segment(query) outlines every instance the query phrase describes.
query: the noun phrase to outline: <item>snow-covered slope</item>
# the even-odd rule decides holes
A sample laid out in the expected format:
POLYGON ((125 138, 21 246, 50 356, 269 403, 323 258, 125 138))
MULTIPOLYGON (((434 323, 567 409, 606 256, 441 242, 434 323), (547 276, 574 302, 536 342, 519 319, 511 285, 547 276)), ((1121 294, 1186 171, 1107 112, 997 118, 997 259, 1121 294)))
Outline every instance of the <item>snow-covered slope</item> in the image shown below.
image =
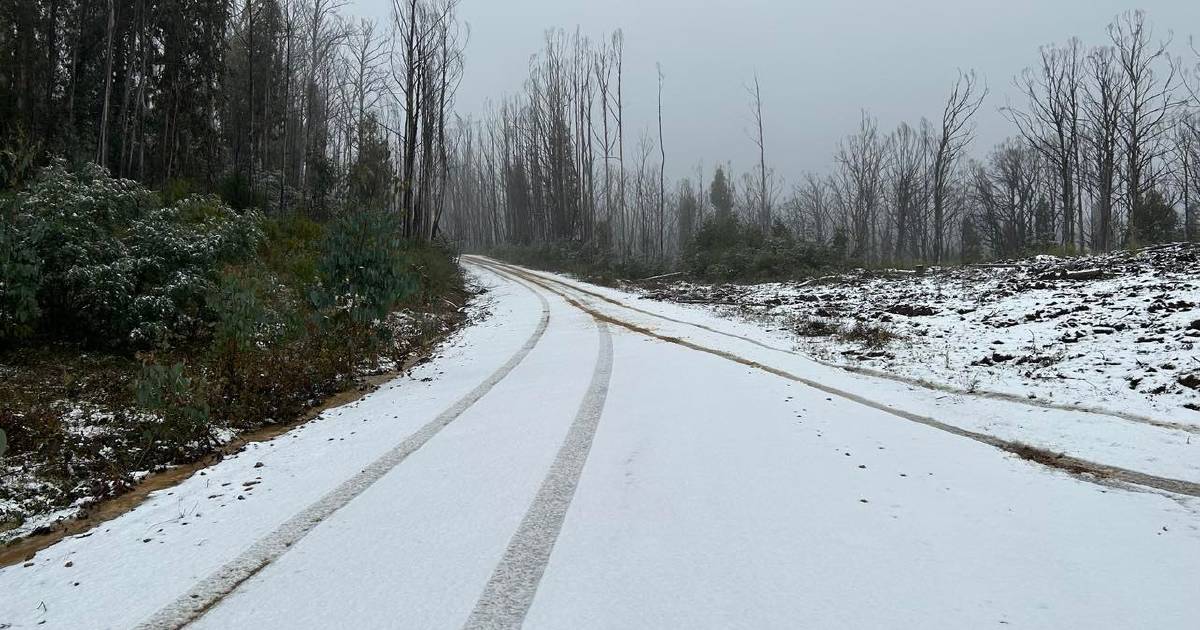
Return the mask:
POLYGON ((807 282, 712 286, 679 283, 645 292, 654 298, 713 306, 720 313, 755 321, 795 334, 794 343, 807 354, 832 363, 951 386, 962 391, 992 391, 1054 403, 1098 408, 1200 426, 1200 247, 1182 244, 1087 258, 1065 259, 1043 256, 994 266, 938 269, 922 274, 899 272, 856 272, 807 282), (896 336, 885 343, 870 346, 835 332, 860 323, 896 336))

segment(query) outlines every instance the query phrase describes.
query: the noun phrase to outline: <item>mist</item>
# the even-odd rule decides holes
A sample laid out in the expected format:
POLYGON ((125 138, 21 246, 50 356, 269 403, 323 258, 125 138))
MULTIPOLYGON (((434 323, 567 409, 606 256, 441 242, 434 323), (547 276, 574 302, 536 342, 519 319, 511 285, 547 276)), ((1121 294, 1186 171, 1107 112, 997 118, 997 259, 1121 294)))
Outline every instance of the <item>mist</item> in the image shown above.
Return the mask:
MULTIPOLYGON (((977 136, 969 152, 979 155, 1016 132, 998 109, 1020 101, 1012 80, 1024 68, 1038 64, 1038 47, 1078 37, 1087 46, 1108 44, 1107 26, 1120 11, 1143 8, 1160 38, 1174 37, 1174 53, 1188 55, 1189 36, 1200 29, 1200 3, 1175 0, 1149 0, 1136 6, 1113 0, 1016 0, 1004 2, 930 0, 830 2, 749 1, 617 0, 601 3, 585 0, 464 0, 458 11, 470 27, 463 80, 456 99, 459 114, 478 116, 501 97, 519 91, 528 73, 529 59, 542 48, 547 29, 560 28, 598 39, 619 28, 625 33, 625 99, 628 141, 635 142, 641 130, 656 127, 657 62, 664 71, 664 129, 668 176, 676 178, 694 174, 697 164, 731 163, 734 173, 749 170, 759 158, 749 133, 751 115, 746 87, 757 72, 762 85, 769 165, 786 181, 796 181, 805 171, 826 172, 839 139, 853 131, 864 109, 877 118, 882 129, 938 116, 959 70, 976 70, 991 92, 976 120, 977 136)), ((357 0, 350 12, 388 21, 392 0, 357 0)))

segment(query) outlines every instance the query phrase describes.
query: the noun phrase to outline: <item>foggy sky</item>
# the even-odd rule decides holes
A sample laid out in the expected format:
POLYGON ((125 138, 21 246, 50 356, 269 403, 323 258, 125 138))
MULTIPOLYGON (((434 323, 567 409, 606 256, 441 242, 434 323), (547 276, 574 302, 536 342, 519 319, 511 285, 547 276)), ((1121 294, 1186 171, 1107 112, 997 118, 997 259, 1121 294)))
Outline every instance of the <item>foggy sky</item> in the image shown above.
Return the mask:
MULTIPOLYGON (((478 115, 490 100, 518 91, 527 75, 530 56, 541 49, 546 29, 560 27, 573 32, 577 26, 595 40, 620 27, 625 33, 627 161, 642 129, 654 128, 657 91, 655 62, 661 62, 666 79, 664 97, 667 170, 674 177, 691 176, 702 159, 709 174, 714 163, 730 161, 736 174, 753 167, 758 155, 749 137, 750 117, 745 86, 757 71, 763 88, 767 161, 787 182, 794 182, 805 171, 827 172, 838 141, 855 129, 864 108, 877 118, 884 133, 903 120, 916 124, 922 116, 936 119, 959 69, 976 69, 991 90, 977 124, 978 136, 969 153, 980 156, 1015 131, 997 109, 1018 99, 1012 87, 1013 76, 1038 61, 1038 46, 1077 36, 1088 46, 1108 43, 1106 27, 1120 11, 1144 8, 1159 37, 1174 32, 1174 51, 1194 67, 1196 58, 1187 46, 1190 35, 1200 35, 1200 0, 1142 0, 1138 5, 1116 0, 585 0, 461 0, 460 17, 470 25, 471 35, 457 108, 460 114, 478 115)), ((392 0, 352 0, 346 11, 387 20, 392 0)))

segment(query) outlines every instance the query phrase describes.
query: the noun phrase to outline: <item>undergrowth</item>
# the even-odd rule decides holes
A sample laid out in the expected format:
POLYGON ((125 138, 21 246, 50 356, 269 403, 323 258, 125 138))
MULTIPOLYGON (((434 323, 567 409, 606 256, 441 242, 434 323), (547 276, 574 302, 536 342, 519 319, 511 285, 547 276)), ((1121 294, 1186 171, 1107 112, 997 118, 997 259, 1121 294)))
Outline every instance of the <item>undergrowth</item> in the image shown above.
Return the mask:
POLYGON ((75 173, 58 163, 0 208, 0 367, 0 539, 30 515, 114 495, 136 482, 143 473, 206 456, 239 432, 293 419, 325 397, 352 386, 361 374, 397 367, 459 319, 465 295, 454 253, 442 245, 400 240, 398 220, 388 213, 348 210, 327 225, 296 217, 265 218, 251 211, 235 211, 216 197, 185 197, 166 205, 160 195, 92 167, 75 173))

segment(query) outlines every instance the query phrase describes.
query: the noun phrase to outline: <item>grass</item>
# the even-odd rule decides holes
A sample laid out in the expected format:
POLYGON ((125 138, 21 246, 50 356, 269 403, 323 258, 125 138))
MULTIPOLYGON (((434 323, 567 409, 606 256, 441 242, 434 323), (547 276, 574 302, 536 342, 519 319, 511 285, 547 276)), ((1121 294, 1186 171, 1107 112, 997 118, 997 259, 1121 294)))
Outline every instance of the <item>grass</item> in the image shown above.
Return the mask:
POLYGON ((809 317, 799 320, 795 326, 795 331, 797 335, 804 337, 816 338, 821 337, 830 337, 838 335, 842 331, 842 327, 836 322, 830 319, 815 317, 809 317))
POLYGON ((835 337, 843 342, 859 344, 868 349, 881 349, 901 338, 886 327, 859 320, 848 326, 841 324, 834 320, 820 317, 805 317, 797 320, 794 326, 795 333, 801 337, 818 338, 826 338, 835 337))
POLYGON ((841 331, 839 336, 843 341, 860 344, 869 349, 882 349, 900 337, 885 327, 860 321, 856 321, 852 326, 841 331))

